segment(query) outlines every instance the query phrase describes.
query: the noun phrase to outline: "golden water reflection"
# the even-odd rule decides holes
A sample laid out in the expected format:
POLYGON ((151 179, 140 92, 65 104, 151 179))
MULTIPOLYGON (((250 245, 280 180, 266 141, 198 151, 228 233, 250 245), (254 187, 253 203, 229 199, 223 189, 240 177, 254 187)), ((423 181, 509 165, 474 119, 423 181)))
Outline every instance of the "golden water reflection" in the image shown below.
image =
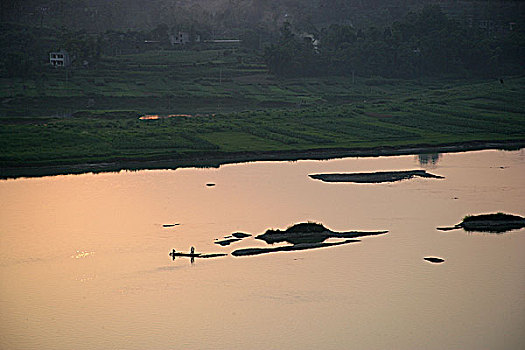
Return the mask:
POLYGON ((441 180, 417 178, 396 183, 370 184, 335 184, 311 180, 307 174, 407 170, 420 168, 415 156, 340 159, 325 161, 263 162, 228 165, 212 169, 185 169, 75 175, 0 181, 0 349, 175 349, 260 349, 351 348, 370 349, 520 349, 525 343, 525 301, 522 294, 525 289, 525 229, 501 235, 436 231, 436 227, 457 223, 467 214, 503 212, 525 216, 525 156, 523 152, 483 151, 441 155, 432 172, 445 177, 441 180), (286 252, 251 257, 202 259, 192 265, 183 259, 170 260, 170 250, 186 251, 192 246, 202 253, 230 253, 236 249, 268 246, 250 236, 223 248, 214 243, 215 238, 227 236, 235 232, 262 233, 269 228, 280 229, 309 220, 320 222, 333 231, 389 229, 388 235, 362 238, 362 242, 310 251, 286 252), (428 264, 423 257, 438 256, 446 260, 440 265, 428 264), (181 225, 166 229, 162 224, 175 222, 181 225), (208 182, 218 184, 212 189, 206 186, 208 182))
POLYGON ((71 258, 78 259, 85 258, 91 256, 95 254, 95 252, 82 251, 78 251, 78 249, 74 255, 71 255, 71 258))
POLYGON ((214 116, 214 114, 197 114, 193 115, 189 114, 178 114, 160 115, 154 114, 156 115, 145 115, 138 118, 141 120, 155 120, 172 118, 181 117, 185 118, 192 117, 210 116, 214 116))

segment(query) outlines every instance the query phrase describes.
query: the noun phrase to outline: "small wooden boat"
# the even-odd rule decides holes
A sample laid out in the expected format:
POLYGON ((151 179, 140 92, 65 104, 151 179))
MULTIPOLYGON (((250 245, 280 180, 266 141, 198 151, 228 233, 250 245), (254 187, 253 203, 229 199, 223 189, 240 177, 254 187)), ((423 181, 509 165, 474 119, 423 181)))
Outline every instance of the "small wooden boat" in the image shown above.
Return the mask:
POLYGON ((176 257, 188 257, 192 259, 197 258, 208 258, 219 257, 227 255, 227 254, 218 253, 214 254, 195 253, 194 247, 191 247, 190 253, 178 252, 174 249, 168 254, 172 257, 172 260, 175 260, 176 257))

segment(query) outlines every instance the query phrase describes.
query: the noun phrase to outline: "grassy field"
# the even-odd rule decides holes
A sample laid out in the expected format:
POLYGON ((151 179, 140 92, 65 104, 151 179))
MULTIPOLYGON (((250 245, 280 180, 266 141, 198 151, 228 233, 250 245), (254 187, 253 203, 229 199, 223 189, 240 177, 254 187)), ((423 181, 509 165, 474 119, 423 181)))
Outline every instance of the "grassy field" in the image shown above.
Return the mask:
POLYGON ((56 69, 46 66, 39 75, 30 79, 0 79, 0 98, 4 101, 0 106, 0 116, 7 117, 20 116, 67 115, 82 109, 110 110, 115 109, 136 110, 142 113, 175 113, 220 112, 255 107, 262 102, 266 104, 286 102, 292 104, 300 101, 300 94, 282 94, 277 82, 269 83, 265 67, 254 54, 242 53, 237 49, 186 51, 180 50, 150 51, 140 54, 106 57, 94 67, 84 68, 56 69))
POLYGON ((355 80, 340 77, 279 80, 267 75, 263 66, 252 56, 229 50, 197 51, 163 51, 105 59, 96 69, 77 69, 69 71, 66 82, 66 71, 50 69, 34 80, 1 80, 0 89, 0 169, 73 165, 83 163, 92 163, 167 160, 217 159, 242 154, 262 152, 295 152, 330 149, 364 149, 388 146, 438 145, 474 141, 525 141, 525 77, 506 78, 504 84, 497 81, 465 81, 457 80, 403 81, 374 78, 355 80), (139 120, 138 115, 186 113, 194 116, 152 120, 139 120))

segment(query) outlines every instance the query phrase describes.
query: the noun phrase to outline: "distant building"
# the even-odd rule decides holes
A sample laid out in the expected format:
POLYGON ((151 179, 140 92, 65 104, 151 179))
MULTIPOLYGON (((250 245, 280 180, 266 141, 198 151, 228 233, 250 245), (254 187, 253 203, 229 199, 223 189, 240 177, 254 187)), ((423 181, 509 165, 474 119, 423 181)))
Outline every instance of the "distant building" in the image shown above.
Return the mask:
POLYGON ((190 42, 190 37, 189 33, 180 31, 176 34, 178 35, 170 35, 170 41, 171 45, 183 45, 190 42))
POLYGON ((65 67, 69 66, 71 62, 69 54, 65 50, 61 50, 57 52, 52 52, 49 54, 50 60, 50 64, 55 67, 65 67))
POLYGON ((309 40, 313 46, 314 50, 317 52, 319 51, 318 46, 319 48, 319 40, 315 38, 316 37, 312 34, 308 33, 303 33, 299 36, 304 40, 309 40))

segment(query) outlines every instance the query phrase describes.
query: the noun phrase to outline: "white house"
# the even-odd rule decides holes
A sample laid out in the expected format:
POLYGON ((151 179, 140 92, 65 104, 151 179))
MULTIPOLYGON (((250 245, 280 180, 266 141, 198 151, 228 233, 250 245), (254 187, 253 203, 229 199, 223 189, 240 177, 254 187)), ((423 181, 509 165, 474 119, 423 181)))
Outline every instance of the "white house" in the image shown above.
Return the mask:
POLYGON ((189 42, 190 42, 190 37, 189 33, 180 31, 176 34, 178 35, 170 35, 170 41, 171 45, 181 44, 183 45, 189 42))
POLYGON ((49 54, 50 60, 50 64, 55 67, 65 67, 69 66, 71 62, 69 54, 65 50, 61 50, 57 52, 52 52, 49 54))

